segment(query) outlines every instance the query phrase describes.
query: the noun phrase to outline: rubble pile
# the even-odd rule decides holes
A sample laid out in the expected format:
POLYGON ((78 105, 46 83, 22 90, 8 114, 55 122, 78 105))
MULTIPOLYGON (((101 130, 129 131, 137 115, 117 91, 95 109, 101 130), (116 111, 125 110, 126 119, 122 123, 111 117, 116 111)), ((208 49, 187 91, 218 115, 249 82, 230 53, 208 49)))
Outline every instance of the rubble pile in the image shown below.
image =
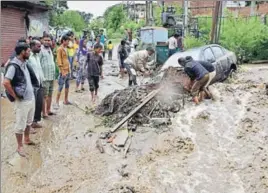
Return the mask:
POLYGON ((95 114, 108 117, 109 121, 107 121, 108 126, 115 124, 121 120, 131 112, 136 107, 141 104, 148 94, 154 90, 159 88, 163 88, 158 94, 139 110, 129 121, 129 123, 138 125, 147 124, 154 118, 165 118, 169 119, 175 115, 173 114, 178 112, 184 103, 184 98, 185 96, 183 88, 183 72, 174 68, 169 68, 165 73, 163 77, 161 82, 156 84, 149 84, 140 86, 130 87, 123 90, 117 90, 110 94, 105 97, 95 111, 95 114))

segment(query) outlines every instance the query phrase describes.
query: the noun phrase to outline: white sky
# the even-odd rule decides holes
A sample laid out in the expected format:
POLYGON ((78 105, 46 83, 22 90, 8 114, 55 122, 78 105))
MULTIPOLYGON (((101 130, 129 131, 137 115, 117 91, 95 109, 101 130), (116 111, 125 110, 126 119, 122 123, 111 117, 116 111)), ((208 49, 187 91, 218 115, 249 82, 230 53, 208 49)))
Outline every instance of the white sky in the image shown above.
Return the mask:
POLYGON ((83 11, 88 13, 92 13, 94 16, 95 17, 102 16, 107 8, 111 6, 123 2, 121 1, 68 1, 68 6, 70 10, 74 10, 83 11))

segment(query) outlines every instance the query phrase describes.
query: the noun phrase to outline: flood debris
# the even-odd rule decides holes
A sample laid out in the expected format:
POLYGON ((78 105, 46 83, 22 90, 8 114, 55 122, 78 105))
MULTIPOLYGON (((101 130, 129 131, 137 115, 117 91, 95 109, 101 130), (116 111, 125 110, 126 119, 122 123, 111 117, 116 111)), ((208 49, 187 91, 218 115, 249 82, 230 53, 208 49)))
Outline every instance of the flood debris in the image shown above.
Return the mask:
POLYGON ((124 130, 119 130, 116 135, 115 139, 113 140, 113 144, 117 146, 118 147, 124 147, 129 135, 128 130, 129 129, 122 129, 124 130))
POLYGON ((99 148, 100 153, 104 153, 104 150, 102 142, 99 138, 96 142, 96 146, 98 150, 99 148))
POLYGON ((95 114, 107 117, 110 121, 106 121, 106 126, 113 127, 111 126, 116 125, 111 129, 111 133, 115 131, 119 128, 126 122, 133 125, 140 125, 149 124, 152 119, 160 119, 162 118, 168 120, 173 117, 174 117, 175 113, 179 112, 184 103, 185 99, 185 92, 183 88, 184 75, 183 71, 176 68, 171 68, 166 71, 163 76, 161 82, 138 86, 131 87, 121 90, 117 90, 110 94, 105 97, 97 107, 95 110, 95 114))
POLYGON ((130 137, 127 142, 126 145, 125 150, 124 148, 124 153, 123 157, 126 158, 127 156, 127 152, 128 152, 132 142, 132 137, 130 137))
POLYGON ((110 193, 135 193, 137 192, 134 187, 135 186, 125 185, 118 185, 118 186, 109 190, 110 193))

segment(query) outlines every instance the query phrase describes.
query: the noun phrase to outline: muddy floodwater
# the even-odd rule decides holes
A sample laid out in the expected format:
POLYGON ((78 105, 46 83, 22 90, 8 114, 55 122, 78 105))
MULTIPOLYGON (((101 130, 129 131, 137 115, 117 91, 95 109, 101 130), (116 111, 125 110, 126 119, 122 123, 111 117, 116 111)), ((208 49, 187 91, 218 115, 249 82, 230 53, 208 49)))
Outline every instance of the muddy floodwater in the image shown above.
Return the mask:
MULTIPOLYGON (((13 129, 14 115, 12 104, 5 99, 1 99, 1 144, 2 174, 1 187, 3 193, 51 193, 55 192, 66 193, 117 193, 121 192, 152 193, 268 193, 268 97, 265 93, 264 83, 268 83, 268 65, 242 65, 235 77, 222 83, 217 83, 210 87, 215 97, 215 101, 207 100, 198 106, 193 105, 191 101, 186 102, 185 107, 172 119, 173 125, 162 128, 139 127, 132 135, 132 141, 127 158, 123 158, 123 153, 105 146, 105 153, 101 154, 95 145, 100 132, 110 129, 101 125, 102 118, 87 114, 75 106, 61 106, 56 115, 47 120, 42 121, 44 128, 40 129, 38 133, 32 136, 37 145, 33 147, 24 147, 28 158, 21 158, 15 153, 16 147, 16 142, 13 129)), ((117 61, 105 61, 105 79, 100 81, 100 93, 98 102, 108 94, 117 89, 123 89, 127 84, 127 80, 121 80, 116 77, 117 67, 117 61)), ((73 80, 69 99, 83 109, 87 106, 91 108, 88 92, 80 93, 75 93, 73 80)))

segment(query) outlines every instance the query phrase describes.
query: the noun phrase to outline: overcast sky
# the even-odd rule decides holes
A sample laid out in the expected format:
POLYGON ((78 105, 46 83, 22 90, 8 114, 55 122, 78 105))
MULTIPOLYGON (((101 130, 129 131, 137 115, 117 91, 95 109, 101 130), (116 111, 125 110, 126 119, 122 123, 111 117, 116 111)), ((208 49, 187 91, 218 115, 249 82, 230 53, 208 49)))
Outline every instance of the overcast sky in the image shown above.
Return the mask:
POLYGON ((123 2, 121 1, 68 1, 68 6, 70 10, 74 10, 83 11, 89 13, 91 13, 95 16, 93 17, 102 16, 106 9, 107 8, 111 6, 123 2))

